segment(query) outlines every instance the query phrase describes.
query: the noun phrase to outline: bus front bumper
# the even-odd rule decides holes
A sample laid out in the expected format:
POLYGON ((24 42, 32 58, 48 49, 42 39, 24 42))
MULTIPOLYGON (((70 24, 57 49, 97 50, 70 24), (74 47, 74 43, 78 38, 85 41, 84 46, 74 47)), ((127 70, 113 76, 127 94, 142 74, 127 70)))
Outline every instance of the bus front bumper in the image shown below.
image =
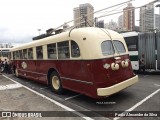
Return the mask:
POLYGON ((110 87, 102 88, 97 88, 97 95, 100 96, 108 96, 118 92, 136 83, 137 81, 138 83, 138 76, 137 75, 129 79, 117 84, 110 87))

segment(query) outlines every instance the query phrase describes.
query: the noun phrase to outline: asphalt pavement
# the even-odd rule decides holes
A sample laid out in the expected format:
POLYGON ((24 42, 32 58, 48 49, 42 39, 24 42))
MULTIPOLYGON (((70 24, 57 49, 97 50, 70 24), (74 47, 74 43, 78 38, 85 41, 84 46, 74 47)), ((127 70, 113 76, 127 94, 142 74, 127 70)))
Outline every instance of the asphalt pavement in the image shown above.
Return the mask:
POLYGON ((31 120, 35 119, 37 120, 41 120, 66 119, 72 120, 73 119, 90 119, 90 120, 94 119, 119 120, 117 119, 124 120, 122 119, 131 120, 159 120, 160 118, 160 75, 143 75, 139 74, 139 82, 132 86, 118 93, 108 97, 101 99, 94 99, 81 94, 66 90, 63 95, 58 95, 53 93, 50 87, 35 82, 27 79, 21 78, 17 78, 11 74, 4 74, 0 76, 0 110, 2 114, 2 111, 4 116, 0 115, 1 119, 23 119, 21 120, 27 119, 31 120), (11 115, 10 118, 6 115, 11 115))

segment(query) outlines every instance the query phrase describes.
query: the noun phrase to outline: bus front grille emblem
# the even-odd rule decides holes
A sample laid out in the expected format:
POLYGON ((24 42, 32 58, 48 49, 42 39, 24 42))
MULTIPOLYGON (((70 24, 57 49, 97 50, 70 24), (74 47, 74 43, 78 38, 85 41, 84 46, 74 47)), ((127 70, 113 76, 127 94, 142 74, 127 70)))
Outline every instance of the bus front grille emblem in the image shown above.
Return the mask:
POLYGON ((26 70, 27 66, 26 62, 22 62, 22 64, 21 65, 24 70, 25 68, 26 70))

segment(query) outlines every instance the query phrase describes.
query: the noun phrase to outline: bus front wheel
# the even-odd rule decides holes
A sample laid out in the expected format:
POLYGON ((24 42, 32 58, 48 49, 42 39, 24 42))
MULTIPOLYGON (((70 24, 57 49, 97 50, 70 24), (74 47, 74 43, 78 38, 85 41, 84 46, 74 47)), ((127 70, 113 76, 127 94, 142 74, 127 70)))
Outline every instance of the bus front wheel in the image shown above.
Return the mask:
POLYGON ((61 94, 63 91, 61 80, 57 72, 55 72, 55 71, 51 73, 50 78, 50 84, 54 92, 58 94, 61 94))

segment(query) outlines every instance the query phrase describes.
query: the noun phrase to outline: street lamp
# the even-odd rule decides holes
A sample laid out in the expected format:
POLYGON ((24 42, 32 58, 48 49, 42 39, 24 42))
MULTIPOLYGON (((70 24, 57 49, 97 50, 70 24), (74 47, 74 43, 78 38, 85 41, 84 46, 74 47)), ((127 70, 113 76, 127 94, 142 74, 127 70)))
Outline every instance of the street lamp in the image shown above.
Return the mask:
POLYGON ((160 4, 158 4, 154 7, 159 7, 159 27, 158 25, 160 31, 160 4))
POLYGON ((39 33, 40 36, 40 33, 41 29, 38 29, 39 33))

